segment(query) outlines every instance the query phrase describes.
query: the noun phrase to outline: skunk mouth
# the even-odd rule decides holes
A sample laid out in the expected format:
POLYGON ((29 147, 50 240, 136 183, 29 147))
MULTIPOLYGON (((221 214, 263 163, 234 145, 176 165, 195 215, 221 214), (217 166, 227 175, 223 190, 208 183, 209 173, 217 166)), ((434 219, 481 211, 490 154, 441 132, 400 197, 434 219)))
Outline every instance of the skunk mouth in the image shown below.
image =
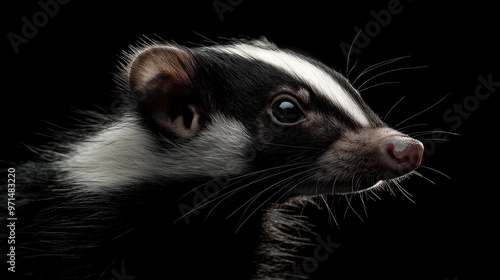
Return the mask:
POLYGON ((348 191, 342 191, 333 193, 334 195, 338 195, 355 194, 362 193, 367 191, 371 191, 384 188, 385 187, 389 185, 390 185, 390 181, 395 179, 391 179, 387 180, 380 180, 378 181, 374 184, 366 188, 357 189, 353 189, 348 191))
POLYGON ((361 193, 369 191, 379 190, 388 188, 392 188, 394 186, 400 188, 402 187, 398 184, 401 182, 407 179, 412 176, 414 172, 413 171, 409 173, 395 178, 380 180, 375 183, 372 185, 366 188, 356 189, 356 190, 336 192, 335 194, 345 195, 346 194, 354 194, 361 193))
POLYGON ((418 175, 419 173, 411 170, 409 173, 398 176, 394 176, 394 174, 364 174, 340 180, 333 178, 324 178, 327 176, 317 176, 317 174, 306 179, 299 180, 299 183, 289 183, 294 186, 291 188, 286 188, 286 186, 282 188, 287 194, 309 196, 316 196, 320 194, 342 195, 363 193, 369 191, 383 191, 385 190, 390 192, 394 189, 403 189, 401 183, 413 175, 418 175))
POLYGON ((373 185, 365 189, 360 190, 357 192, 361 192, 373 190, 380 188, 381 188, 386 185, 389 184, 389 181, 394 179, 390 179, 388 180, 381 180, 377 182, 373 185))

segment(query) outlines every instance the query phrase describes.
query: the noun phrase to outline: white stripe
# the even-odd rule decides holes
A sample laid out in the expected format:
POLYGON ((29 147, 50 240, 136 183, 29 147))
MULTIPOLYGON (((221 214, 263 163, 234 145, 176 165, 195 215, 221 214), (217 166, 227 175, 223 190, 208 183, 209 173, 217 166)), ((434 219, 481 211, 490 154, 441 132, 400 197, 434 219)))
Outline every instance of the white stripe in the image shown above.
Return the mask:
POLYGON ((175 147, 158 152, 152 136, 139 126, 137 120, 133 118, 125 118, 120 122, 114 124, 95 135, 75 145, 72 152, 69 156, 56 163, 61 171, 65 173, 65 179, 80 187, 79 190, 93 192, 104 191, 125 185, 132 185, 140 183, 156 182, 162 179, 187 179, 199 176, 207 176, 215 178, 241 174, 247 169, 246 148, 252 140, 243 124, 233 119, 227 118, 221 115, 215 114, 212 118, 212 122, 198 135, 187 144, 175 144, 175 147))
POLYGON ((254 59, 258 59, 262 61, 284 70, 293 76, 309 84, 318 94, 322 94, 333 102, 337 106, 341 108, 356 121, 363 126, 369 126, 369 121, 358 104, 352 98, 332 77, 316 66, 305 60, 286 52, 269 49, 264 49, 256 46, 244 44, 236 44, 238 45, 216 47, 216 49, 227 53, 232 53, 245 58, 254 59))

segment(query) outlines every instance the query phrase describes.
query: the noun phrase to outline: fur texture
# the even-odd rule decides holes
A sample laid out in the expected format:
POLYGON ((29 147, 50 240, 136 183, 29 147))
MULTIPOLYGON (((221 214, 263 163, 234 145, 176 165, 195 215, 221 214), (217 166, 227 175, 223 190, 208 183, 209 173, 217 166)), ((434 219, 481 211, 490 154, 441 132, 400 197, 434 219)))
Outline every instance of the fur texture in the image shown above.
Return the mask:
MULTIPOLYGON (((327 239, 318 239, 317 226, 303 209, 321 209, 308 197, 322 194, 356 192, 375 188, 406 177, 413 169, 405 169, 396 174, 386 172, 387 167, 403 165, 415 168, 419 165, 393 153, 392 136, 404 137, 420 152, 415 141, 385 125, 362 100, 358 92, 338 73, 319 62, 277 47, 266 40, 254 40, 188 49, 174 44, 144 43, 125 52, 116 78, 123 106, 112 116, 94 116, 107 122, 90 128, 69 133, 62 142, 32 149, 38 154, 32 161, 16 164, 19 223, 16 267, 19 279, 159 279, 180 273, 187 279, 287 279, 313 277, 311 273, 299 275, 294 264, 307 260, 307 255, 316 254, 318 241, 328 253, 335 246, 327 239)), ((0 259, 5 264, 5 254, 0 259)))

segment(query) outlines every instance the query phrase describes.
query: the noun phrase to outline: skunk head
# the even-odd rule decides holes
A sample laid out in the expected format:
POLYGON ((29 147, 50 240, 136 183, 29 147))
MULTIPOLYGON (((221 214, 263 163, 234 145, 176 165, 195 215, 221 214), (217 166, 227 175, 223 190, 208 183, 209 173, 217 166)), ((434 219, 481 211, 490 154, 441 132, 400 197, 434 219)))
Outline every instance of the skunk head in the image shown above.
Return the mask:
MULTIPOLYGON (((383 185, 392 180, 400 180, 420 166, 424 147, 420 142, 385 125, 363 100, 355 88, 340 74, 320 62, 287 50, 283 50, 264 40, 257 40, 220 45, 192 48, 175 45, 151 44, 135 49, 128 56, 120 77, 122 86, 134 104, 131 116, 127 121, 109 128, 96 139, 90 139, 86 148, 81 148, 66 166, 92 165, 85 160, 92 157, 94 166, 107 161, 108 167, 101 167, 93 180, 101 179, 108 185, 119 185, 121 181, 169 179, 190 179, 198 177, 246 177, 268 188, 289 193, 312 195, 316 194, 356 192, 383 185), (104 144, 92 147, 97 141, 104 144)), ((75 171, 73 179, 82 181, 82 172, 75 171)))

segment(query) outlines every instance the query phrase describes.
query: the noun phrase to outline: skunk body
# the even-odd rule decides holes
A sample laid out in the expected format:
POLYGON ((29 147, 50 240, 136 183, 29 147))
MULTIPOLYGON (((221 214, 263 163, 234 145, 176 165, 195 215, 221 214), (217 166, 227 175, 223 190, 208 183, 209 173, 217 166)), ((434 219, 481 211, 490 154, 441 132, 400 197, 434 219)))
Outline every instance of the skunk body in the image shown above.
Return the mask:
POLYGON ((314 241, 314 232, 296 237, 296 230, 315 231, 299 211, 311 196, 356 192, 379 188, 403 179, 420 165, 423 149, 422 143, 386 126, 364 102, 359 94, 343 76, 321 63, 290 51, 281 50, 265 39, 194 48, 153 43, 134 48, 126 54, 117 77, 123 108, 113 116, 107 116, 107 124, 88 130, 76 131, 67 143, 46 147, 38 159, 15 165, 17 177, 17 213, 19 220, 17 229, 16 276, 20 279, 167 279, 179 274, 188 279, 293 279, 294 274, 289 265, 301 259, 314 241))

